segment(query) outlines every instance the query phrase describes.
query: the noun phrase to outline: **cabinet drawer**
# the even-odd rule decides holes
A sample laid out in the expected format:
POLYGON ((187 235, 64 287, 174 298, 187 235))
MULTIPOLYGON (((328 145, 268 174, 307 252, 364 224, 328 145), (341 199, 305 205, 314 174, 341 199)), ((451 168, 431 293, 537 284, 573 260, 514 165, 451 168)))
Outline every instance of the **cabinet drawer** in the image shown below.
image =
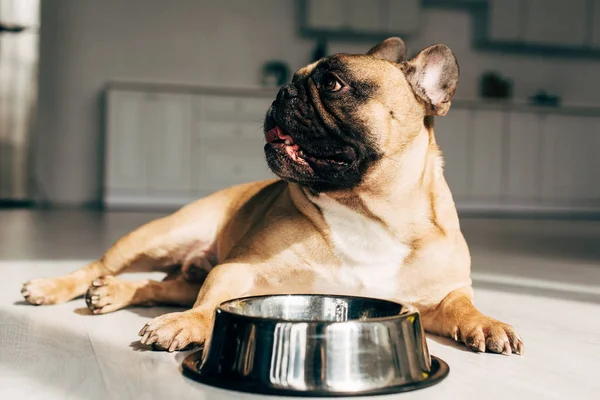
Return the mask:
POLYGON ((273 100, 269 98, 234 97, 226 96, 202 96, 200 103, 201 114, 203 120, 220 121, 243 120, 261 123, 265 115, 273 100))
POLYGON ((238 184, 248 182, 272 178, 273 174, 269 170, 264 154, 262 141, 242 139, 234 143, 230 140, 202 140, 199 144, 196 154, 197 187, 199 191, 214 191, 238 184))
POLYGON ((262 98, 240 98, 241 106, 241 115, 248 118, 252 121, 257 120, 262 123, 267 112, 275 98, 266 97, 262 98))
POLYGON ((199 123, 195 133, 196 139, 202 140, 203 138, 208 139, 227 139, 231 141, 230 143, 234 144, 236 139, 244 138, 260 142, 264 142, 264 135, 262 122, 255 123, 251 122, 225 121, 206 121, 199 123))

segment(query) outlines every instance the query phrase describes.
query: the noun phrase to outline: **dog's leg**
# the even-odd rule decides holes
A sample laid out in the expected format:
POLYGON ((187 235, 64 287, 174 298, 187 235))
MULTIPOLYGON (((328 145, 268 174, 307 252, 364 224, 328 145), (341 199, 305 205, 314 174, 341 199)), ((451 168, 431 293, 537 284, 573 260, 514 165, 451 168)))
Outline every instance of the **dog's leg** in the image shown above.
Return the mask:
POLYGON ((173 279, 166 279, 160 282, 152 280, 134 281, 127 281, 111 276, 104 276, 95 279, 87 292, 85 297, 88 308, 95 314, 103 314, 115 311, 129 306, 138 305, 148 306, 159 304, 185 306, 192 306, 197 298, 202 283, 193 283, 188 281, 181 276, 173 279))
POLYGON ((158 347, 172 351, 184 349, 191 344, 203 344, 211 332, 215 310, 224 301, 250 294, 256 283, 258 276, 256 267, 244 264, 222 264, 214 268, 209 274, 199 293, 193 308, 186 311, 167 314, 153 319, 146 324, 139 333, 142 338, 141 343, 146 344, 153 344, 158 347))
POLYGON ((92 262, 87 266, 64 276, 53 278, 34 279, 24 284, 21 293, 29 303, 39 305, 62 303, 85 294, 92 281, 101 276, 115 275, 125 272, 133 272, 157 270, 163 270, 171 266, 183 264, 188 253, 193 249, 202 249, 209 252, 215 239, 215 218, 218 213, 209 214, 196 207, 181 210, 173 215, 153 221, 139 228, 121 239, 99 260, 92 262))
POLYGON ((524 343, 512 326, 506 324, 484 315, 473 305, 471 287, 454 291, 445 298, 435 310, 423 313, 424 328, 431 333, 452 337, 454 340, 463 342, 472 350, 478 352, 489 352, 507 354, 515 353, 522 354, 524 350, 524 343))

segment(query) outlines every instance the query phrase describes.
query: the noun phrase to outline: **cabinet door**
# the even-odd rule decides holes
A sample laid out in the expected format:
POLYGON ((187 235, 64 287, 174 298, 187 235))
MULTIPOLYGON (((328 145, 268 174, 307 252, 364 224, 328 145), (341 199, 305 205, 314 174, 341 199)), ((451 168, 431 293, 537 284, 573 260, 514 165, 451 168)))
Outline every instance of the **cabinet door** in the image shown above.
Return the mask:
POLYGON ((456 199, 467 198, 469 190, 468 178, 469 176, 469 133, 470 111, 462 109, 451 109, 449 113, 443 117, 436 117, 434 126, 436 139, 445 161, 444 174, 453 195, 456 199))
POLYGON ((472 163, 471 168, 472 174, 471 189, 470 193, 473 197, 478 198, 494 200, 499 198, 502 192, 503 158, 503 136, 506 125, 506 112, 485 110, 474 110, 472 118, 472 163))
POLYGON ((592 19, 591 26, 588 28, 591 29, 591 36, 590 34, 591 42, 591 46, 595 49, 600 49, 600 0, 593 0, 591 4, 592 4, 592 16, 591 21, 592 19))
POLYGON ((275 93, 273 93, 273 98, 269 97, 245 97, 206 95, 197 97, 199 102, 201 102, 201 113, 206 120, 221 121, 248 121, 255 122, 257 126, 263 123, 265 116, 275 97, 275 93))
POLYGON ((198 157, 196 161, 198 174, 197 189, 203 195, 238 184, 273 178, 274 176, 269 169, 264 154, 264 140, 261 136, 253 139, 241 138, 234 141, 226 138, 217 139, 213 138, 200 139, 197 151, 198 157))
POLYGON ((333 30, 343 28, 344 23, 345 5, 345 0, 306 0, 306 22, 309 29, 314 29, 333 30))
POLYGON ((541 172, 539 163, 541 155, 540 152, 540 127, 541 119, 545 117, 532 113, 527 113, 511 112, 509 117, 508 136, 508 155, 507 170, 508 174, 506 192, 505 192, 507 199, 526 200, 534 200, 539 197, 541 172))
POLYGON ((346 0, 345 2, 346 12, 348 17, 347 26, 352 31, 363 33, 374 33, 383 31, 386 29, 382 25, 382 1, 378 0, 365 1, 363 0, 346 0))
POLYGON ((420 21, 420 11, 421 9, 419 0, 387 0, 388 2, 387 12, 385 17, 386 24, 383 26, 391 33, 411 33, 417 31, 420 21))
POLYGON ((491 40, 506 41, 516 41, 520 38, 521 30, 521 18, 523 15, 521 12, 521 6, 522 0, 490 0, 489 15, 490 26, 489 27, 489 37, 491 40))
POLYGON ((149 172, 148 181, 149 189, 155 192, 169 192, 188 193, 192 190, 191 143, 191 96, 183 94, 147 94, 148 109, 152 110, 148 118, 152 123, 149 128, 151 139, 147 163, 149 172))
POLYGON ((559 115, 548 115, 543 126, 542 135, 542 194, 545 201, 562 200, 572 204, 586 200, 600 200, 600 187, 598 175, 600 168, 600 158, 597 153, 600 146, 600 137, 598 133, 600 128, 600 118, 559 115))
POLYGON ((153 124, 147 119, 153 115, 148 109, 144 92, 135 92, 117 91, 113 90, 108 93, 108 115, 105 164, 105 183, 107 194, 114 190, 122 189, 143 192, 147 186, 147 150, 151 141, 146 130, 153 124))
POLYGON ((587 29, 587 0, 523 0, 525 20, 523 38, 526 43, 548 45, 556 45, 578 47, 583 46, 586 39, 587 29))

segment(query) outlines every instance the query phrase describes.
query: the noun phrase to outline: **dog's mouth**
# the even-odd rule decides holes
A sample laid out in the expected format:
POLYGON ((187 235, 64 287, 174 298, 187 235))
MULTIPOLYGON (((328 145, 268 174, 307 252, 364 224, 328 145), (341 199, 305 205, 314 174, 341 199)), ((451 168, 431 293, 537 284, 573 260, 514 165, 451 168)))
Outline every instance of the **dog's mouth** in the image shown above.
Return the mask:
POLYGON ((336 166, 341 167, 350 165, 355 159, 356 155, 353 149, 347 146, 345 149, 325 155, 316 154, 308 151, 297 143, 292 136, 286 133, 278 126, 273 126, 265 135, 266 142, 275 149, 286 153, 291 160, 301 165, 321 167, 324 166, 336 166))

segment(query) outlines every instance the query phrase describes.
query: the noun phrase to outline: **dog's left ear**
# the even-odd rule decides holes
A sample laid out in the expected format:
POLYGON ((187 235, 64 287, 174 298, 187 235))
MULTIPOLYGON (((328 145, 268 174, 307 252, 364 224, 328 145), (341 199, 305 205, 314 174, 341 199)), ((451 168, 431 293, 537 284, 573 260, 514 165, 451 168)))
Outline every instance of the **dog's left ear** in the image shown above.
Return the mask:
POLYGON ((458 83, 459 73, 459 68, 455 57, 450 48, 442 44, 436 44, 423 50, 411 60, 403 64, 403 70, 416 95, 425 102, 427 109, 427 115, 437 115, 441 116, 446 115, 450 107, 451 99, 455 92, 458 83))
POLYGON ((390 37, 377 45, 370 49, 366 54, 381 59, 397 63, 405 61, 406 57, 406 47, 402 39, 395 37, 390 37))

